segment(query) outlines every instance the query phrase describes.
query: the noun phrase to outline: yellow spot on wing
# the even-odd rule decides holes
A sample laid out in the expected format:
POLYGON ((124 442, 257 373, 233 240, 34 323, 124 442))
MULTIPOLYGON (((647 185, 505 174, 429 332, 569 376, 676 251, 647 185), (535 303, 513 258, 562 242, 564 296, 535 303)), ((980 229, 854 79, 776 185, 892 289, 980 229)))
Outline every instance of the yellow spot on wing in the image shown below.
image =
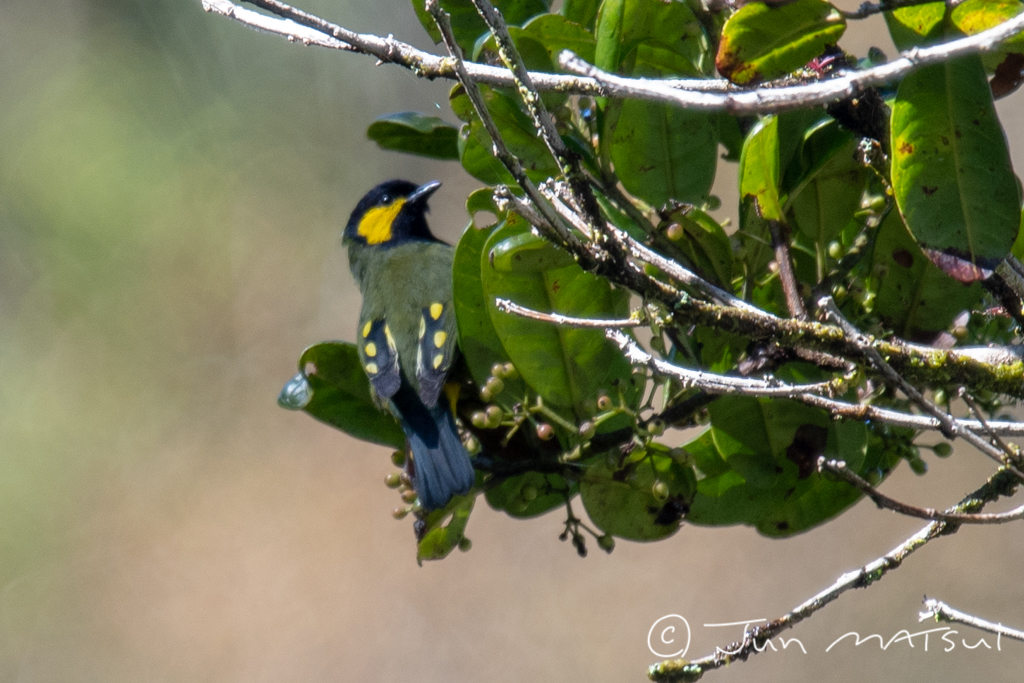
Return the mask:
POLYGON ((364 338, 368 337, 371 331, 372 327, 372 321, 367 321, 364 326, 362 330, 362 337, 364 338))
POLYGON ((377 352, 376 345, 372 342, 370 342, 365 345, 364 350, 366 356, 371 357, 375 357, 377 352))
POLYGON ((436 302, 431 304, 430 309, 430 314, 433 320, 438 320, 443 312, 443 304, 436 302))
POLYGON ((359 223, 357 230, 358 234, 366 239, 367 243, 371 245, 380 244, 389 241, 392 237, 392 225, 405 203, 405 198, 399 198, 389 205, 374 207, 366 211, 359 223))
POLYGON ((372 375, 378 373, 378 367, 375 363, 371 362, 366 364, 365 369, 367 373, 372 375))
POLYGON ((419 330, 419 339, 422 340, 425 334, 426 330, 426 322, 425 318, 421 317, 420 321, 419 330))
POLYGON ((387 343, 389 348, 393 353, 396 348, 396 345, 391 333, 389 327, 385 324, 384 330, 387 343))
POLYGON ((436 354, 433 359, 433 367, 436 371, 442 364, 444 360, 444 354, 436 354))
POLYGON ((442 348, 446 340, 447 336, 446 331, 440 331, 435 332, 433 340, 436 348, 442 348))

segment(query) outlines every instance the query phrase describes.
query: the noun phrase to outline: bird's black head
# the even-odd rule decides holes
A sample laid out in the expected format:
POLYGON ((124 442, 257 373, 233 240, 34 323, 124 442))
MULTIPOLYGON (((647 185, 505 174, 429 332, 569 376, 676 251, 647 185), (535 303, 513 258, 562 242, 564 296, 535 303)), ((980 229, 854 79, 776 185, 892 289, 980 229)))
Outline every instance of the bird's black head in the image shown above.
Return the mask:
POLYGON ((442 184, 436 180, 419 186, 406 180, 389 180, 374 187, 359 201, 352 213, 344 232, 344 240, 370 245, 389 247, 413 240, 436 241, 427 224, 425 214, 428 210, 427 200, 442 184))

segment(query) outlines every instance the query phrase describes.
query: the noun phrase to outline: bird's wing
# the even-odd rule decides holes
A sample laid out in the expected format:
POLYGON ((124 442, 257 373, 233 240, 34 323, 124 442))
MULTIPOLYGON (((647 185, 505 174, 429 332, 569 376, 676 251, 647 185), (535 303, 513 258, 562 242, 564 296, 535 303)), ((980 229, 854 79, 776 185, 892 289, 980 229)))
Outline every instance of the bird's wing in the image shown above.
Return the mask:
POLYGON ((418 380, 420 398, 426 406, 431 407, 436 404, 448 372, 457 353, 457 340, 456 321, 451 300, 443 302, 434 302, 422 309, 417 350, 416 376, 418 380))
POLYGON ((397 348, 386 321, 380 318, 361 321, 358 348, 363 367, 376 393, 383 398, 390 398, 397 392, 401 384, 401 375, 397 348))

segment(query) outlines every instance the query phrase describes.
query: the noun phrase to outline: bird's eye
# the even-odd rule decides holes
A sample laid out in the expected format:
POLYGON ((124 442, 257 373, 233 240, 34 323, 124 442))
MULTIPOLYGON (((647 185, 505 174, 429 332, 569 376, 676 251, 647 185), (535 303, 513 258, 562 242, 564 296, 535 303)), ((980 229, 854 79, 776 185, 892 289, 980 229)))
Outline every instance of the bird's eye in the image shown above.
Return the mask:
POLYGON ((381 201, 385 204, 389 204, 391 203, 391 199, 389 194, 384 194, 382 197, 381 201))

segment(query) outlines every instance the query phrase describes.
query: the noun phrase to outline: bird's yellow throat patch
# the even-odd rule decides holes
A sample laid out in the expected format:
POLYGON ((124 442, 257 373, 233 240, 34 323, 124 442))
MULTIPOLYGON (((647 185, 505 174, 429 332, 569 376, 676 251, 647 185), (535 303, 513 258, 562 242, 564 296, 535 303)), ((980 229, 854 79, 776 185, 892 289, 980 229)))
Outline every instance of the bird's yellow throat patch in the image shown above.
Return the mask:
POLYGON ((367 211, 360 221, 357 230, 358 234, 364 238, 369 245, 376 245, 389 241, 392 237, 392 225, 405 203, 405 198, 398 198, 392 204, 372 208, 367 211))

